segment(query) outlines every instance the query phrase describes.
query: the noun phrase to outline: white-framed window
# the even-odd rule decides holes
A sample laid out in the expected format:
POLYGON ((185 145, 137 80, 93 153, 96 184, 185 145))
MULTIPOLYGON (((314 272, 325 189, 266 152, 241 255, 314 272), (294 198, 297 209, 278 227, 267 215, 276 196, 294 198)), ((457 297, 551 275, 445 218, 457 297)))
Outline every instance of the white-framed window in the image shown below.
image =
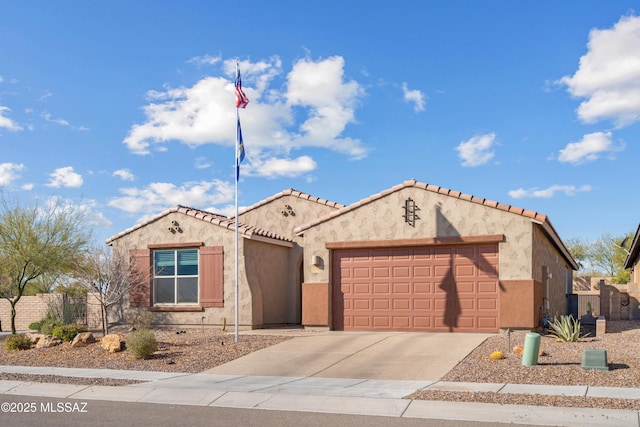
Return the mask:
POLYGON ((199 271, 198 267, 199 253, 198 249, 187 249, 167 250, 153 250, 153 264, 154 268, 153 287, 153 301, 154 305, 165 305, 198 304, 199 300, 199 271))

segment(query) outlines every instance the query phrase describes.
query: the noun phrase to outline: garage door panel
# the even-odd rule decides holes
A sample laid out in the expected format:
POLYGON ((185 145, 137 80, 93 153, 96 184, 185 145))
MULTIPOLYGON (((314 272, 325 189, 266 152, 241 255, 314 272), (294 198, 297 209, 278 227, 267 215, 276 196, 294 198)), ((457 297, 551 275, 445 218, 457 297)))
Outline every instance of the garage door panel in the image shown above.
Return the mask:
POLYGON ((423 316, 415 316, 414 319, 414 328, 418 330, 422 330, 427 329, 427 330, 432 329, 432 322, 431 317, 423 316))
POLYGON ((408 299, 393 299, 392 304, 393 310, 409 310, 411 307, 410 299, 406 298, 408 299))
POLYGON ((395 278, 407 278, 411 276, 411 268, 408 266, 396 266, 392 267, 392 277, 395 278))
POLYGON ((498 255, 497 244, 486 245, 421 247, 417 248, 389 248, 334 251, 332 257, 334 313, 333 329, 377 329, 443 331, 469 331, 498 332, 498 255))
POLYGON ((417 266, 413 266, 413 272, 412 276, 415 278, 426 277, 430 277, 432 273, 429 265, 415 265, 417 266))
POLYGON ((391 321, 389 316, 374 316, 372 319, 372 324, 377 328, 381 328, 386 329, 390 327, 391 325, 391 321))
POLYGON ((387 278, 391 277, 390 267, 373 267, 372 271, 373 273, 372 277, 376 279, 383 278, 387 278))
POLYGON ((477 305, 478 310, 483 310, 494 311, 498 309, 498 307, 497 300, 493 299, 487 299, 479 298, 477 301, 478 307, 477 305))
POLYGON ((368 311, 371 310, 371 301, 368 299, 354 299, 353 302, 353 308, 355 311, 362 310, 368 311))
POLYGON ((356 328, 371 328, 372 324, 371 319, 369 316, 353 316, 352 321, 353 319, 353 327, 356 328))
POLYGON ((409 316, 393 316, 393 327, 399 329, 406 329, 410 327, 411 325, 411 321, 409 316))
POLYGON ((393 283, 392 285, 393 293, 396 294, 409 294, 411 290, 411 287, 409 283, 393 283))
POLYGON ((459 281, 454 287, 455 287, 455 291, 460 294, 476 294, 475 287, 475 282, 469 282, 465 281, 463 282, 459 281))
POLYGON ((478 284, 478 292, 480 293, 497 294, 498 288, 498 282, 496 281, 486 282, 488 281, 479 281, 478 284))
POLYGON ((375 311, 386 311, 390 310, 391 306, 391 301, 388 299, 376 299, 374 300, 373 301, 373 307, 375 311))
POLYGON ((461 298, 457 304, 460 309, 464 311, 465 310, 475 310, 476 306, 476 300, 472 298, 461 298))
POLYGON ((414 298, 413 303, 414 310, 419 311, 430 311, 432 308, 432 300, 430 299, 415 299, 414 298))
POLYGON ((390 283, 374 283, 373 286, 373 291, 375 295, 390 295, 391 293, 391 287, 390 283))
POLYGON ((432 284, 430 283, 414 282, 413 286, 413 290, 414 294, 431 294, 432 292, 432 284))
POLYGON ((356 295, 361 294, 370 294, 371 290, 372 284, 368 283, 354 283, 352 286, 353 291, 351 292, 356 295))
POLYGON ((455 274, 456 278, 473 277, 475 277, 476 273, 475 268, 473 265, 456 265, 455 268, 455 274))

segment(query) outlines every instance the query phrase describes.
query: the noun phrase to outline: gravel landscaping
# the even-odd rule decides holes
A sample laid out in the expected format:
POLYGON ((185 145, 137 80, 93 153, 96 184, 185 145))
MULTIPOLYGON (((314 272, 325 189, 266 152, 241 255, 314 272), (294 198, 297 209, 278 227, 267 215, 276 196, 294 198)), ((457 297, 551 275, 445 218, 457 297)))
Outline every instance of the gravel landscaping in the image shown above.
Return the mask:
MULTIPOLYGON (((27 366, 41 366, 77 368, 112 369, 192 373, 199 373, 256 351, 290 339, 290 336, 260 335, 242 335, 236 344, 234 334, 227 334, 218 329, 194 329, 155 329, 155 333, 158 349, 150 359, 137 359, 128 351, 110 353, 103 349, 99 342, 80 348, 72 348, 68 341, 52 348, 17 351, 9 351, 4 348, 4 337, 0 343, 0 365, 27 366)), ((16 380, 94 385, 128 385, 136 381, 108 379, 93 379, 44 375, 20 375, 0 372, 0 380, 16 380)), ((126 335, 126 330, 113 330, 126 335)))
MULTIPOLYGON (((526 331, 515 331, 510 334, 510 344, 508 335, 504 333, 491 337, 479 346, 453 369, 443 377, 441 381, 464 382, 558 385, 578 385, 587 386, 640 388, 640 321, 616 321, 607 323, 607 333, 601 338, 587 337, 573 343, 556 342, 553 336, 545 335, 541 336, 541 349, 545 352, 538 359, 538 364, 534 366, 522 366, 522 357, 509 350, 518 345, 523 345, 526 331), (610 371, 582 370, 582 355, 584 349, 606 349, 610 371), (504 352, 505 358, 500 360, 490 360, 489 355, 496 350, 504 352)), ((488 393, 467 393, 436 391, 419 391, 409 397, 415 399, 481 402, 507 404, 521 404, 541 406, 586 407, 629 409, 640 409, 640 402, 634 399, 610 399, 575 397, 488 393)))
MULTIPOLYGON (((515 331, 509 334, 501 333, 487 339, 445 376, 441 381, 464 382, 591 386, 640 388, 640 321, 607 322, 607 332, 602 338, 586 337, 575 343, 558 343, 550 336, 542 335, 541 340, 542 353, 536 366, 521 366, 521 356, 513 353, 510 349, 523 344, 526 331, 515 331), (583 349, 606 349, 610 371, 584 371, 581 365, 583 349), (506 358, 499 360, 490 360, 488 355, 497 350, 502 351, 506 358)), ((0 341, 0 365, 122 369, 198 373, 261 349, 292 338, 288 336, 264 335, 241 335, 239 342, 234 343, 234 336, 215 329, 190 329, 184 330, 167 329, 155 331, 159 349, 150 360, 135 359, 129 352, 107 353, 98 343, 82 348, 71 348, 68 343, 42 350, 8 351, 4 349, 4 343, 0 341)), ((612 408, 640 410, 640 404, 637 400, 512 394, 429 391, 418 391, 407 398, 430 400, 464 401, 545 406, 612 408)), ((21 375, 0 373, 0 379, 96 385, 128 385, 134 381, 109 379, 92 379, 43 375, 21 375)))

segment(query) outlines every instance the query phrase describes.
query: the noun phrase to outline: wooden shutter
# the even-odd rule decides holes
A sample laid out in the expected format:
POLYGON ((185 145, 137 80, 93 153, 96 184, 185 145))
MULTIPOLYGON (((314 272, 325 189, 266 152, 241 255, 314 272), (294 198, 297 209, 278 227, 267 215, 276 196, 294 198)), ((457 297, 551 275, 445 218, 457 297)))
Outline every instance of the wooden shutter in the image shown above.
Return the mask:
POLYGON ((130 297, 130 307, 151 307, 151 288, 152 284, 151 263, 151 251, 147 249, 134 249, 129 251, 130 257, 131 273, 131 287, 129 291, 130 297))
POLYGON ((203 307, 223 307, 224 298, 223 275, 224 255, 222 246, 204 246, 200 248, 199 266, 200 292, 200 305, 203 307))

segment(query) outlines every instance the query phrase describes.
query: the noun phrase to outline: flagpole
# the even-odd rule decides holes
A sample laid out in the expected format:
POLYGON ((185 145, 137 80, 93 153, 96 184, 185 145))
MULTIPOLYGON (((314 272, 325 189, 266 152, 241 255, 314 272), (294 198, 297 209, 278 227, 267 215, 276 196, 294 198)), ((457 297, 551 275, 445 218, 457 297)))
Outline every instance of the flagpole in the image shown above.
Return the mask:
MULTIPOLYGON (((234 170, 235 176, 235 217, 236 221, 235 228, 235 305, 235 342, 237 343, 239 339, 239 311, 238 307, 239 303, 238 269, 239 249, 239 234, 238 229, 239 229, 238 206, 238 187, 239 175, 238 171, 239 165, 238 153, 239 143, 239 133, 236 127, 236 135, 234 155, 235 159, 235 166, 234 170)), ((236 104, 236 126, 238 126, 239 120, 239 106, 236 104)), ((236 62, 236 76, 238 75, 239 69, 239 64, 236 62)))

